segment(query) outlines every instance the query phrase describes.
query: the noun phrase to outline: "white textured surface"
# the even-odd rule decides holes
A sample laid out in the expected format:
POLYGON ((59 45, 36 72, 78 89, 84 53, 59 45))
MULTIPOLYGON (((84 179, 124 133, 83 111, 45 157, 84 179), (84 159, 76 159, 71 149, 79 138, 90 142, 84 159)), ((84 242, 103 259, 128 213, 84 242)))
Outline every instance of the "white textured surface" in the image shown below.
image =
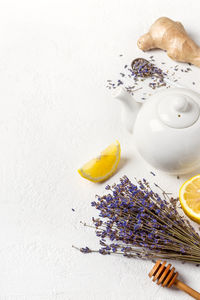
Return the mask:
MULTIPOLYGON (((180 185, 189 175, 180 180, 158 173, 154 179, 149 173, 151 169, 137 155, 131 142, 131 136, 123 130, 119 121, 120 105, 112 100, 110 94, 105 88, 105 81, 120 72, 124 64, 143 54, 136 48, 136 41, 139 35, 146 31, 151 23, 157 18, 164 15, 181 21, 200 44, 200 34, 199 1, 146 1, 142 0, 110 1, 102 0, 68 1, 24 1, 0 1, 0 185, 0 299, 31 300, 79 300, 186 299, 190 298, 179 291, 162 289, 151 283, 146 275, 153 263, 111 256, 107 257, 99 255, 84 255, 73 249, 72 244, 79 246, 87 245, 97 247, 97 241, 93 231, 82 227, 79 222, 81 220, 89 222, 95 210, 89 206, 96 193, 104 193, 104 184, 93 184, 82 179, 75 171, 79 166, 117 138, 122 144, 122 161, 119 171, 109 182, 117 181, 121 175, 126 174, 131 178, 135 176, 148 178, 152 183, 155 179, 162 186, 176 195, 180 185)), ((199 288, 200 274, 198 267, 174 263, 186 282, 195 288, 199 288)), ((200 87, 200 70, 193 68, 193 73, 188 73, 183 82, 192 88, 192 81, 196 80, 196 90, 200 87)), ((172 63, 163 52, 155 51, 155 58, 165 60, 170 66, 172 63)))

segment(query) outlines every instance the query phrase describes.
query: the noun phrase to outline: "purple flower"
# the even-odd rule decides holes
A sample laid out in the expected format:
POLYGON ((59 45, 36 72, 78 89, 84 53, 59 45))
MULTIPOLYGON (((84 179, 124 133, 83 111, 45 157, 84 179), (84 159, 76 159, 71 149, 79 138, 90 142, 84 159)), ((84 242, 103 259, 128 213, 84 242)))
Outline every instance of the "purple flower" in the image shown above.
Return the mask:
POLYGON ((91 253, 93 251, 87 247, 83 248, 80 248, 80 250, 81 252, 86 254, 87 253, 91 253))
MULTIPOLYGON (((148 183, 145 179, 134 184, 125 176, 120 179, 120 183, 112 186, 108 186, 105 190, 109 190, 109 194, 104 195, 91 203, 99 212, 99 218, 91 218, 96 230, 96 235, 100 240, 101 248, 97 251, 101 254, 106 255, 112 253, 118 253, 130 258, 132 257, 148 259, 159 258, 179 259, 184 261, 188 259, 196 263, 200 262, 200 247, 200 236, 195 231, 191 224, 180 216, 173 205, 173 201, 168 201, 162 198, 155 192, 151 189, 148 183)), ((84 253, 89 253, 93 251, 87 247, 79 249, 84 253)), ((161 190, 157 184, 154 185, 161 190)))

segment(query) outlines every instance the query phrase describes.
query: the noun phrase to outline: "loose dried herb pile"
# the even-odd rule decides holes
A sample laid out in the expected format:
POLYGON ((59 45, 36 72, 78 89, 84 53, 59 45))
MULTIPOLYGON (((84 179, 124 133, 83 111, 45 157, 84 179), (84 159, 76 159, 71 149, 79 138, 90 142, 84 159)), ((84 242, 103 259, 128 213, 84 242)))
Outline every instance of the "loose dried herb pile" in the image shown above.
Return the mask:
POLYGON ((167 74, 163 72, 160 68, 156 67, 154 64, 143 58, 138 58, 134 60, 133 61, 131 65, 132 71, 132 76, 137 79, 138 78, 145 78, 152 77, 150 78, 154 81, 149 83, 149 86, 153 89, 158 88, 156 87, 166 86, 164 79, 167 74))
MULTIPOLYGON (((133 93, 139 89, 137 88, 142 89, 142 86, 139 86, 140 82, 148 78, 150 79, 149 86, 153 90, 161 87, 166 86, 166 88, 170 88, 171 84, 174 84, 179 80, 174 76, 177 71, 180 71, 186 73, 192 71, 189 63, 187 67, 179 69, 179 66, 177 65, 174 66, 165 71, 155 65, 155 59, 151 55, 149 60, 142 58, 135 58, 130 66, 126 64, 123 69, 119 74, 119 78, 116 83, 111 80, 107 80, 107 85, 105 86, 109 89, 115 89, 120 85, 124 87, 131 95, 135 95, 133 93)), ((145 100, 146 92, 141 99, 145 100)), ((166 64, 163 61, 162 65, 166 64)), ((195 82, 191 83, 195 85, 195 82)))
POLYGON ((93 224, 95 229, 96 235, 100 240, 100 250, 91 250, 88 246, 79 250, 84 253, 97 252, 104 255, 113 253, 120 254, 129 258, 156 259, 172 259, 191 262, 196 264, 200 263, 200 237, 188 221, 181 216, 177 210, 177 201, 164 192, 162 198, 150 188, 148 182, 144 179, 134 184, 124 175, 119 184, 111 186, 106 186, 107 194, 101 197, 97 195, 97 200, 92 202, 92 206, 99 210, 99 218, 93 218, 93 224))

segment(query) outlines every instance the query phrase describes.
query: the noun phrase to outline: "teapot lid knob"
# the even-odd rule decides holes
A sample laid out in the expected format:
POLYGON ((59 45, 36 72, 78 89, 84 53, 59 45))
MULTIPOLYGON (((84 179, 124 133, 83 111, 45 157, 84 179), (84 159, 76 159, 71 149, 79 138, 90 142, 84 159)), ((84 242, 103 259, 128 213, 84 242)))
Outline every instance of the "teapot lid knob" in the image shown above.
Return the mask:
POLYGON ((183 96, 184 97, 176 98, 174 101, 174 109, 178 112, 186 112, 189 108, 189 103, 187 99, 187 97, 183 96))
POLYGON ((177 128, 186 128, 191 126, 196 122, 199 117, 200 113, 200 109, 198 103, 192 99, 189 95, 180 93, 171 93, 162 98, 162 99, 159 103, 158 107, 158 111, 159 117, 163 123, 170 127, 177 128))

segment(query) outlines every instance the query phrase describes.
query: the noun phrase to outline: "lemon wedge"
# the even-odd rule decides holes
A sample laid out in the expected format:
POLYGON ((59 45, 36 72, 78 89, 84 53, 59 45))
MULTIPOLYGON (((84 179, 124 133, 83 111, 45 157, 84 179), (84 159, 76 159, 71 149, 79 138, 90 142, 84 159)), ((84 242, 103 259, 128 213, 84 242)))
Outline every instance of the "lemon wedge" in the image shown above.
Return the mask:
POLYGON ((121 150, 120 144, 117 140, 116 142, 109 145, 106 149, 101 152, 99 156, 91 160, 85 164, 78 171, 81 176, 91 181, 96 182, 100 182, 105 180, 111 176, 115 171, 116 170, 120 160, 120 156, 121 150))
POLYGON ((196 175, 184 183, 181 187, 179 193, 179 197, 181 205, 185 213, 193 220, 199 223, 200 223, 200 175, 196 175))

